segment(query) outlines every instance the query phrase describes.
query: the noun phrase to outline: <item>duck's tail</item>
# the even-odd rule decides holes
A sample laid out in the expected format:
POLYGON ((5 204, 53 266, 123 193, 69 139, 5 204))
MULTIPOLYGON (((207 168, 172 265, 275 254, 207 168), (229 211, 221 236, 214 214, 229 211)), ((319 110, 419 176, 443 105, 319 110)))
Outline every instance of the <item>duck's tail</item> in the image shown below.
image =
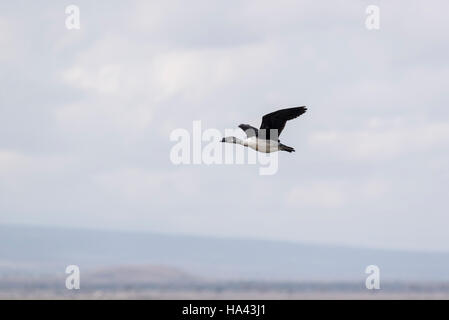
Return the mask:
POLYGON ((295 149, 291 147, 281 144, 280 145, 280 150, 290 152, 288 153, 295 152, 295 149))

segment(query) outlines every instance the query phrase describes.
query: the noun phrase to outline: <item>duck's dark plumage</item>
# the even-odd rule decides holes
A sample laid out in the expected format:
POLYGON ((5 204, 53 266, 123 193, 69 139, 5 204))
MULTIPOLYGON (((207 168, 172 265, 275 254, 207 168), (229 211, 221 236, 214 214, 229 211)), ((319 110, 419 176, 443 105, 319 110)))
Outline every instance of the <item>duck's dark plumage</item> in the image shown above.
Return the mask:
POLYGON ((284 128, 287 121, 296 118, 301 115, 305 113, 307 109, 304 105, 300 107, 295 107, 291 108, 283 109, 267 114, 263 116, 261 125, 259 129, 265 129, 268 133, 270 129, 278 129, 278 137, 284 128))

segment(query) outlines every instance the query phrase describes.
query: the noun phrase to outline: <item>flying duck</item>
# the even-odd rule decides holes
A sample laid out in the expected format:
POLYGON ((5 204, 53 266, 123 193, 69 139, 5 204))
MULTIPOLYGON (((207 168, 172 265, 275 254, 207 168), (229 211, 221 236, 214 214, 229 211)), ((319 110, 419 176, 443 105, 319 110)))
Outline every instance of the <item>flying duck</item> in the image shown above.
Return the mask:
POLYGON ((287 121, 294 119, 305 113, 307 109, 304 105, 300 107, 296 107, 278 110, 263 116, 261 125, 259 130, 247 124, 240 124, 239 128, 246 132, 247 138, 243 141, 235 137, 226 137, 221 140, 221 142, 240 144, 244 146, 249 147, 257 151, 268 153, 279 151, 295 152, 294 148, 282 144, 278 138, 284 128, 287 121))

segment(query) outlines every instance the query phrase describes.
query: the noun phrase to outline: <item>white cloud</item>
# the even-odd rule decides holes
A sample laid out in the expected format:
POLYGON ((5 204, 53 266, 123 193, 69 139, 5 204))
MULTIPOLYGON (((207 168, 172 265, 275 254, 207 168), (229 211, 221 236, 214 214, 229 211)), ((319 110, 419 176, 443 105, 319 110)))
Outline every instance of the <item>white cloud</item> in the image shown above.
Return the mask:
POLYGON ((119 93, 120 87, 120 66, 116 65, 103 65, 96 70, 90 71, 92 70, 77 66, 72 67, 65 71, 63 75, 65 81, 73 86, 85 89, 91 89, 95 90, 99 93, 119 93))
POLYGON ((308 207, 331 208, 336 208, 344 206, 346 202, 346 195, 339 184, 318 182, 308 185, 299 186, 292 189, 287 196, 287 200, 290 205, 297 207, 308 207))
POLYGON ((98 98, 94 98, 84 101, 69 103, 59 108, 55 112, 55 118, 59 124, 60 130, 65 133, 69 133, 83 137, 87 136, 92 137, 104 138, 105 135, 109 134, 115 137, 120 134, 123 139, 134 138, 142 133, 147 128, 151 121, 153 113, 153 106, 150 102, 140 101, 130 101, 126 99, 98 98))
POLYGON ((397 123, 388 123, 381 126, 381 120, 375 118, 370 120, 368 124, 364 129, 354 130, 329 130, 311 133, 308 138, 308 142, 311 147, 323 151, 341 159, 347 160, 364 161, 373 161, 397 158, 402 155, 430 150, 438 146, 443 146, 449 144, 449 123, 444 122, 430 123, 422 123, 411 124, 400 121, 397 123))
POLYGON ((3 178, 10 177, 11 181, 20 176, 25 178, 37 175, 57 174, 59 172, 64 171, 68 171, 70 165, 76 162, 75 159, 66 156, 58 155, 31 155, 12 150, 4 149, 0 149, 0 174, 3 178))
POLYGON ((0 49, 1 47, 0 54, 0 62, 9 60, 10 58, 14 57, 17 50, 17 41, 14 40, 13 29, 14 31, 13 24, 5 18, 0 17, 0 49))
MULTIPOLYGON (((175 99, 182 99, 184 104, 178 106, 177 113, 170 113, 170 122, 183 118, 188 111, 199 107, 201 102, 208 97, 215 100, 216 91, 230 85, 244 84, 252 81, 253 73, 258 71, 277 55, 277 50, 271 43, 249 44, 235 47, 213 48, 180 48, 176 50, 149 46, 142 47, 139 43, 129 43, 126 39, 117 36, 107 37, 81 53, 71 65, 61 72, 61 81, 73 88, 80 89, 86 93, 77 101, 71 101, 57 108, 55 114, 62 130, 74 132, 79 131, 81 135, 91 132, 99 131, 101 136, 107 131, 120 130, 121 135, 134 137, 136 130, 142 131, 149 127, 156 113, 166 115, 165 106, 175 99)), ((161 130, 158 125, 164 126, 162 121, 153 125, 152 130, 161 130)))
POLYGON ((362 182, 350 181, 315 181, 308 183, 303 183, 295 187, 287 194, 287 202, 290 206, 299 208, 337 209, 363 202, 368 203, 371 201, 378 200, 390 190, 389 182, 385 181, 376 179, 378 180, 370 180, 362 182))
POLYGON ((95 174, 92 178, 94 184, 115 197, 127 201, 133 202, 138 201, 137 205, 140 206, 145 203, 172 202, 171 198, 175 197, 179 201, 182 196, 195 194, 198 190, 198 186, 195 179, 189 173, 177 172, 167 172, 153 171, 141 168, 123 168, 117 170, 95 174), (170 194, 165 192, 170 190, 170 194))
POLYGON ((25 167, 29 165, 30 161, 28 158, 23 155, 13 151, 9 150, 1 150, 0 148, 0 175, 5 175, 25 167))

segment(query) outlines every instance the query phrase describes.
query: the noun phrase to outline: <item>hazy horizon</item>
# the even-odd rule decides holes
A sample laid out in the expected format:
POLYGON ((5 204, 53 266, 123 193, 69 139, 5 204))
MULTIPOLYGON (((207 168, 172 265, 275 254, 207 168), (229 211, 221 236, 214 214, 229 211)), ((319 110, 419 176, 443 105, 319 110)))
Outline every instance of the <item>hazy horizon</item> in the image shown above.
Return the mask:
MULTIPOLYGON (((74 264, 79 266, 85 275, 97 270, 120 270, 126 267, 163 266, 168 269, 173 268, 186 272, 186 279, 176 281, 182 283, 194 276, 200 279, 218 280, 259 281, 270 280, 314 283, 319 282, 332 282, 336 283, 355 282, 363 288, 366 276, 365 270, 370 264, 380 267, 382 282, 402 281, 416 283, 436 282, 443 284, 449 282, 449 252, 420 252, 365 248, 299 243, 261 239, 221 238, 192 235, 178 235, 130 231, 132 232, 91 229, 70 229, 66 228, 10 226, 0 225, 0 276, 44 274, 54 277, 64 277, 66 266, 74 264)), ((119 276, 126 279, 126 268, 124 274, 119 276)), ((114 279, 109 279, 110 284, 114 285, 114 279)))
POLYGON ((83 231, 119 233, 130 234, 149 234, 165 236, 182 237, 189 237, 203 239, 234 240, 270 242, 314 246, 319 246, 354 249, 361 249, 376 250, 390 252, 432 253, 437 253, 445 254, 449 253, 449 250, 442 250, 436 249, 432 250, 424 249, 402 248, 391 248, 357 245, 350 245, 320 241, 314 242, 300 241, 288 239, 271 238, 267 237, 237 236, 215 235, 211 234, 203 234, 183 232, 165 232, 156 230, 144 229, 139 229, 137 230, 133 228, 129 229, 116 227, 116 228, 96 226, 71 226, 63 225, 41 224, 38 223, 34 224, 13 223, 9 224, 0 223, 0 227, 25 228, 51 229, 58 230, 83 231))

